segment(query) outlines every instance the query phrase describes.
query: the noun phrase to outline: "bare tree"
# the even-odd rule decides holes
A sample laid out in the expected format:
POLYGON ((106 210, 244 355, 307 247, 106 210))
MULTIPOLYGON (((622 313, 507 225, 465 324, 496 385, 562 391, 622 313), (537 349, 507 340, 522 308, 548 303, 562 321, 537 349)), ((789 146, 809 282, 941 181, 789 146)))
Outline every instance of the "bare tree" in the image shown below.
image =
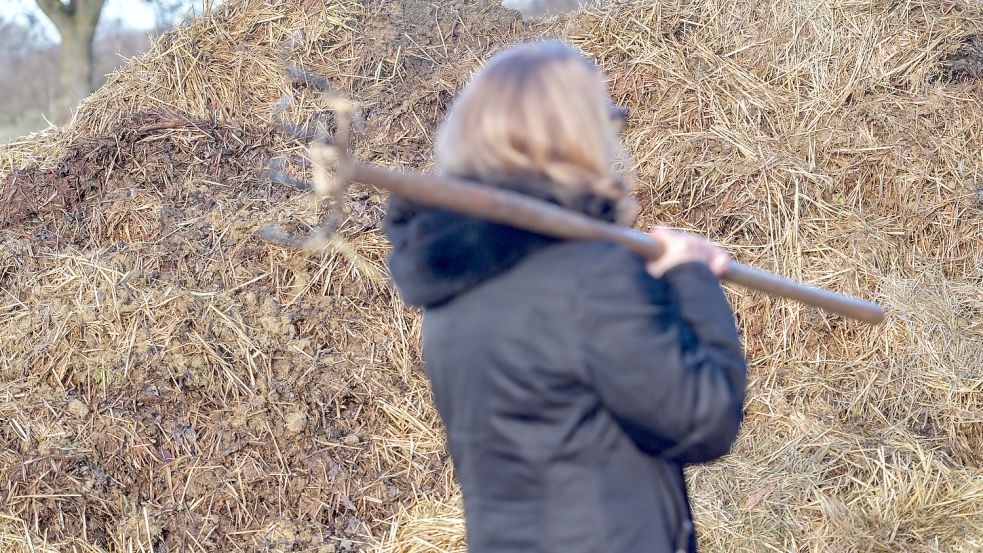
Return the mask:
POLYGON ((59 118, 66 117, 77 103, 92 91, 94 81, 93 66, 93 42, 101 13, 106 0, 36 0, 39 7, 55 26, 61 36, 60 49, 61 59, 57 110, 59 118))
POLYGON ((50 111, 53 105, 53 93, 56 87, 57 71, 57 57, 53 47, 35 23, 28 18, 6 18, 0 14, 0 73, 3 77, 0 81, 0 144, 10 139, 44 127, 45 123, 43 113, 50 111))
POLYGON ((519 10, 525 18, 533 18, 570 11, 574 10, 581 5, 587 3, 588 0, 502 0, 502 6, 509 8, 519 10))
MULTIPOLYGON (((93 90, 97 81, 95 70, 93 44, 99 22, 106 0, 35 0, 40 9, 52 22, 61 36, 60 49, 61 64, 56 105, 56 118, 63 119, 69 116, 73 107, 93 90)), ((158 25, 163 27, 173 22, 179 16, 181 9, 192 3, 187 0, 141 0, 152 5, 157 9, 158 25)))

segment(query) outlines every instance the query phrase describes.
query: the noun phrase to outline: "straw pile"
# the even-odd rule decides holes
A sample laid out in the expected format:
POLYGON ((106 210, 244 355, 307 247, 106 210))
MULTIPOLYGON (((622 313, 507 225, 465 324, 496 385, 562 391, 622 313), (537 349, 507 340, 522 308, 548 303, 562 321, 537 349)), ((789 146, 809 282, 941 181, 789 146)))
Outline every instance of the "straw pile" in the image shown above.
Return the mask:
POLYGON ((384 199, 366 190, 352 190, 340 239, 320 256, 263 244, 255 234, 270 222, 302 234, 322 215, 308 197, 262 180, 263 163, 279 155, 289 170, 300 171, 302 147, 273 130, 270 115, 283 92, 294 95, 292 117, 301 122, 324 115, 323 98, 290 84, 280 54, 284 43, 295 42, 291 60, 325 76, 359 102, 368 120, 355 154, 381 163, 421 166, 428 161, 430 135, 453 92, 481 60, 523 28, 517 14, 487 3, 447 2, 438 10, 427 2, 283 1, 228 2, 215 14, 167 34, 86 101, 69 127, 26 139, 3 152, 0 329, 0 501, 6 514, 0 550, 46 542, 65 549, 90 545, 107 550, 348 550, 383 536, 400 510, 432 496, 436 502, 455 493, 439 429, 418 362, 419 316, 404 309, 384 276, 385 242, 377 228, 384 199))
POLYGON ((733 295, 752 368, 747 423, 736 451, 720 464, 691 470, 696 514, 707 550, 978 551, 983 547, 983 182, 983 96, 972 72, 981 59, 976 40, 963 42, 983 31, 979 8, 950 2, 659 1, 644 9, 623 4, 577 17, 569 36, 612 70, 614 97, 632 107, 635 121, 626 139, 639 164, 648 220, 670 221, 710 235, 732 249, 738 259, 815 284, 879 299, 892 310, 888 323, 869 329, 782 301, 751 294, 733 295))
MULTIPOLYGON (((983 547, 983 199, 983 103, 979 85, 983 13, 963 2, 652 0, 602 5, 570 17, 527 26, 490 2, 394 2, 245 0, 168 34, 85 103, 71 126, 23 140, 0 153, 4 207, 0 212, 0 495, 0 549, 17 551, 186 550, 319 550, 463 551, 460 503, 419 364, 419 317, 403 308, 384 278, 385 245, 378 231, 382 198, 367 189, 352 190, 341 238, 319 256, 262 244, 254 233, 269 221, 303 233, 317 218, 307 197, 266 184, 257 176, 264 161, 276 155, 301 172, 300 148, 270 129, 269 117, 280 94, 291 90, 277 56, 285 40, 300 37, 293 57, 349 93, 369 115, 355 154, 375 162, 426 169, 431 132, 454 92, 483 58, 508 43, 532 36, 565 36, 596 57, 608 71, 614 98, 633 111, 625 140, 638 163, 645 224, 657 221, 709 233, 744 261, 810 282, 881 300, 892 310, 888 324, 872 329, 787 302, 739 291, 732 295, 752 365, 747 424, 732 456, 689 472, 701 541, 708 551, 977 551, 983 547)), ((324 110, 317 97, 295 89, 293 118, 309 121, 324 110)))

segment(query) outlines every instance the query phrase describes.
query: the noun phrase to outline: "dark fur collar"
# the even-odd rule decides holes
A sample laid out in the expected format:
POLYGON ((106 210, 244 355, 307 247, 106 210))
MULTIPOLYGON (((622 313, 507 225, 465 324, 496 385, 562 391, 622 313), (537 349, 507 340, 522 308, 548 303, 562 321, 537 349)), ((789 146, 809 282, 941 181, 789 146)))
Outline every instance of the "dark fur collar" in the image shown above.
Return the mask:
MULTIPOLYGON (((389 261, 390 272, 404 301, 408 304, 429 307, 437 306, 510 269, 532 252, 559 242, 553 238, 459 214, 423 207, 394 196, 390 203, 383 229, 393 246, 389 261)), ((504 178, 487 180, 485 184, 515 191, 612 223, 617 219, 617 204, 612 200, 589 192, 574 190, 537 178, 520 179, 504 178)))

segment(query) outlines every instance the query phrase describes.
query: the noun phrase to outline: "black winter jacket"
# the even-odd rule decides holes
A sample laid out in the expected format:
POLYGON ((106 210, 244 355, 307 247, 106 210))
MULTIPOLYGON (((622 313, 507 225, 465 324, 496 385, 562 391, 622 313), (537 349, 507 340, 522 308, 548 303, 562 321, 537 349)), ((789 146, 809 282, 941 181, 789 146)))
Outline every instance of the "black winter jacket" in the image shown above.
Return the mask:
MULTIPOLYGON (((429 210, 393 198, 384 228, 393 245, 389 268, 406 303, 424 306, 423 348, 427 371, 463 493, 470 552, 654 553, 696 550, 682 465, 710 461, 728 453, 741 422, 745 385, 745 362, 730 307, 714 275, 702 264, 679 265, 658 280, 648 275, 641 259, 618 245, 595 242, 564 242, 448 212, 429 210)), ((562 197, 549 185, 529 185, 529 181, 505 186, 604 219, 613 220, 613 205, 597 196, 565 192, 562 197)))

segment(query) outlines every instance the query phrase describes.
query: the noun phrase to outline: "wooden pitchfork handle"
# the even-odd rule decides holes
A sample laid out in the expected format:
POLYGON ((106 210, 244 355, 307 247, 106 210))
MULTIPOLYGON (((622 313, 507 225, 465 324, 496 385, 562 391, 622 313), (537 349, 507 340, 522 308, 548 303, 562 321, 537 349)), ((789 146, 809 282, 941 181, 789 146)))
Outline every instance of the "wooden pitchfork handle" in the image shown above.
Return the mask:
MULTIPOLYGON (((375 187, 423 205, 463 214, 561 239, 609 241, 623 245, 648 260, 657 260, 664 253, 661 244, 645 233, 626 227, 611 224, 514 192, 477 185, 463 180, 410 172, 397 172, 380 167, 355 162, 346 169, 351 180, 375 187)), ((824 311, 871 324, 878 324, 885 319, 885 310, 876 303, 818 288, 731 261, 722 279, 745 287, 819 307, 824 311)))
MULTIPOLYGON (((315 182, 311 184, 274 171, 270 175, 273 180, 313 190, 318 198, 335 196, 335 210, 339 209, 345 185, 353 181, 376 187, 420 204, 456 212, 562 239, 608 241, 624 245, 647 260, 656 260, 663 254, 661 244, 646 234, 626 227, 605 223, 563 208, 513 192, 478 185, 461 180, 411 172, 401 173, 354 161, 351 151, 351 118, 356 109, 326 79, 293 65, 287 65, 287 74, 295 82, 321 91, 336 111, 337 132, 332 140, 316 134, 291 132, 301 128, 278 122, 282 130, 308 142, 313 139, 318 152, 312 151, 312 160, 322 159, 326 147, 332 146, 337 154, 335 174, 330 176, 325 163, 315 163, 315 182)), ((722 278, 743 286, 818 307, 828 312, 872 324, 883 322, 886 313, 878 304, 807 285, 731 261, 722 278)), ((285 240, 275 232, 271 235, 278 242, 304 246, 322 244, 326 235, 335 229, 329 218, 312 237, 305 241, 285 240)), ((281 120, 283 109, 275 111, 275 120, 281 120)), ((289 97, 285 95, 284 108, 288 105, 289 97)), ((284 56, 289 54, 289 44, 284 56)))

